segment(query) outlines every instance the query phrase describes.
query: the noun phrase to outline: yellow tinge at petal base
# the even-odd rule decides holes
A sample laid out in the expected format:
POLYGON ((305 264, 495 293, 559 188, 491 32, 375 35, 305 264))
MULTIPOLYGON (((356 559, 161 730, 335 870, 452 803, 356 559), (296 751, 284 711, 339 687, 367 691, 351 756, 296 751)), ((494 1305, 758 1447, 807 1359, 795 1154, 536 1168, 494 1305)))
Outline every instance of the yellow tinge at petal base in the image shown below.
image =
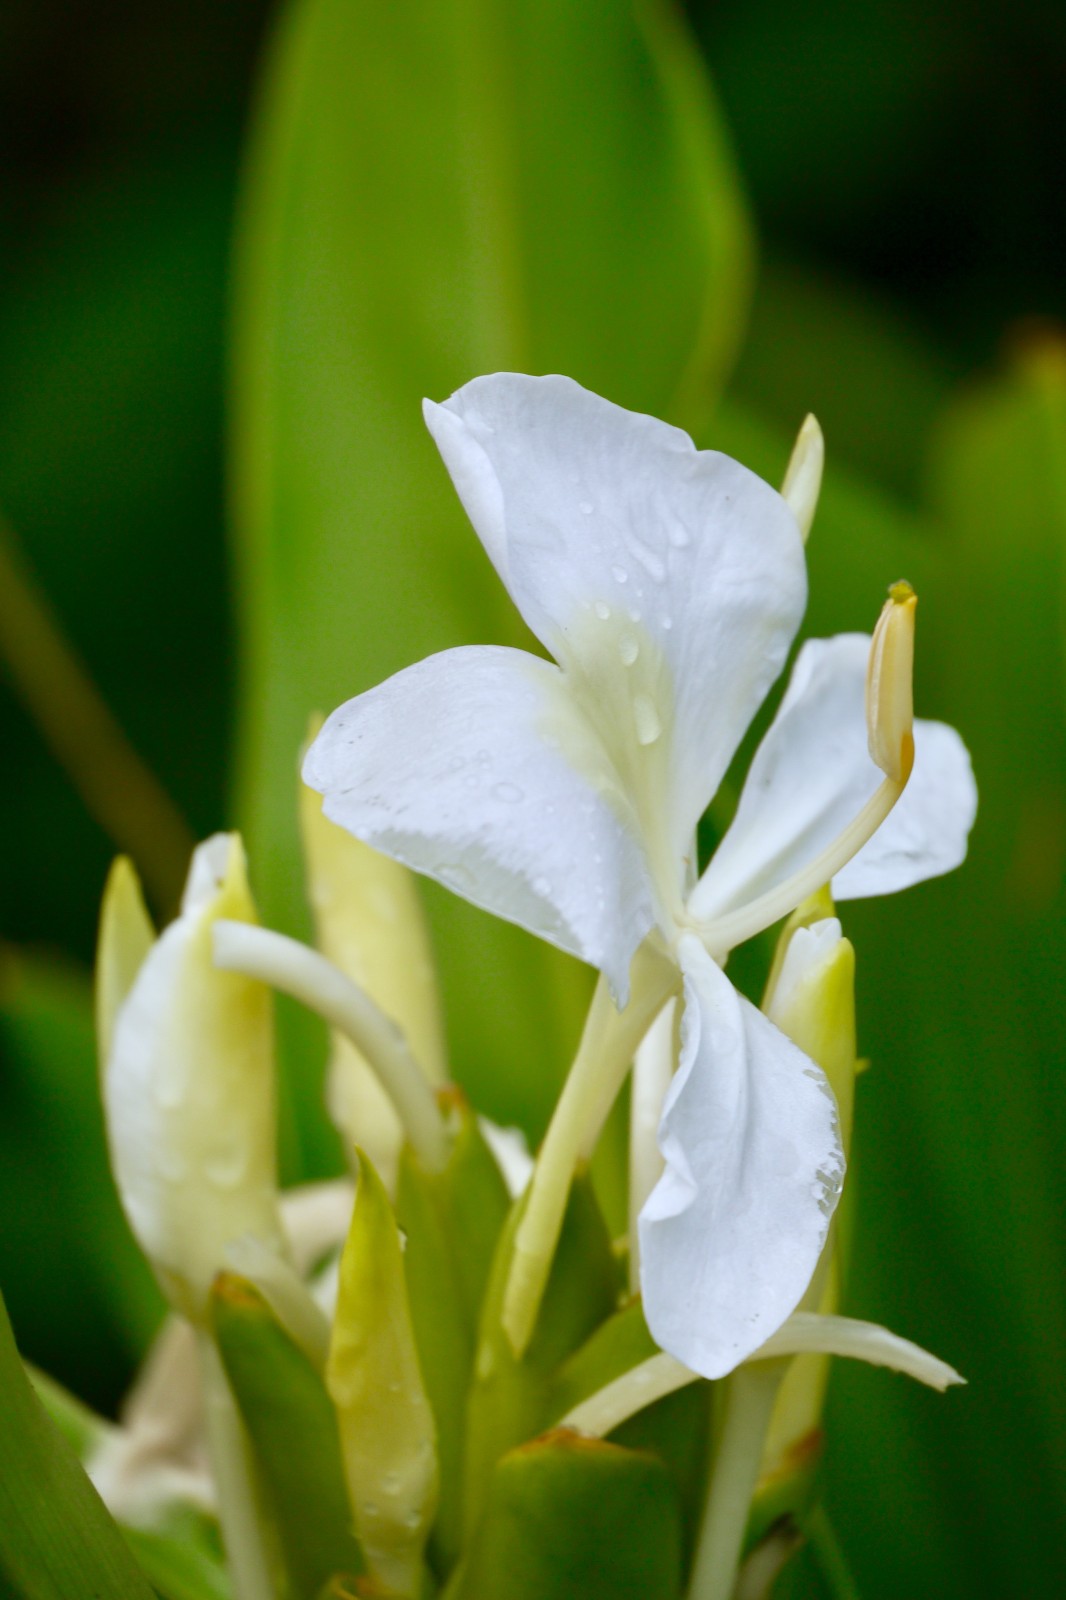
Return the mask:
MULTIPOLYGON (((326 957, 361 988, 402 1031, 413 1054, 433 1084, 445 1082, 445 1049, 436 980, 426 924, 413 876, 407 869, 364 844, 323 816, 320 795, 301 784, 300 819, 308 892, 315 919, 316 943, 326 957)), ((328 1108, 347 1148, 364 1148, 390 1191, 394 1188, 403 1135, 397 1115, 374 1074, 352 1042, 334 1030, 327 1083, 328 1108)), ((320 719, 314 719, 310 736, 317 732, 320 719)))
MULTIPOLYGON (((271 998, 263 984, 214 967, 211 929, 218 919, 256 920, 239 837, 219 834, 195 851, 180 915, 149 949, 116 1016, 102 1088, 115 1181, 134 1232, 176 1309, 195 1321, 202 1320, 213 1275, 225 1265, 227 1246, 248 1234, 270 1250, 283 1250, 275 1178, 275 1121, 271 998)), ((105 950, 121 944, 110 932, 120 920, 105 913, 105 950)))
POLYGON ((386 1593, 407 1597, 420 1593, 421 1561, 437 1503, 438 1473, 435 1423, 421 1378, 408 1305, 400 1236, 384 1189, 370 1162, 359 1152, 356 1200, 350 1231, 341 1257, 338 1299, 327 1371, 327 1386, 336 1408, 348 1490, 357 1534, 371 1572, 386 1593))

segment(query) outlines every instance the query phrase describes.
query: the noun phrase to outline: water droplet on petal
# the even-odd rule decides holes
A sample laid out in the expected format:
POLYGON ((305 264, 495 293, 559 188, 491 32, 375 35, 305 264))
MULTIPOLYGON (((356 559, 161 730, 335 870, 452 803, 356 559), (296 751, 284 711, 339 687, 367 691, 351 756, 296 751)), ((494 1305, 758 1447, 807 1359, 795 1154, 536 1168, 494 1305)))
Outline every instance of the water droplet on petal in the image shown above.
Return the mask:
POLYGON ((619 584, 627 583, 628 573, 626 569, 619 565, 612 566, 612 575, 619 584))
POLYGON ((535 893, 541 897, 546 897, 550 895, 551 891, 551 883, 549 879, 543 876, 538 876, 533 882, 532 886, 535 893))
POLYGON ((650 746, 658 740, 663 730, 656 705, 649 695, 641 693, 635 696, 633 704, 637 741, 642 746, 650 746))
POLYGON ((521 801, 524 797, 523 791, 515 784, 508 782, 502 782, 494 785, 493 792, 498 799, 506 803, 515 804, 521 801))
POLYGON ((666 576, 666 566, 658 554, 638 540, 632 540, 629 545, 631 553, 656 584, 663 582, 666 576))
POLYGON ((605 602, 601 600, 596 602, 594 608, 596 614, 599 619, 606 622, 611 617, 611 610, 609 605, 605 602))
POLYGON ((247 1171, 249 1152, 244 1140, 234 1141, 230 1148, 217 1151, 204 1162, 204 1175, 209 1183, 221 1189, 236 1189, 247 1171))
POLYGON ((580 502, 579 508, 583 515, 591 515, 594 510, 594 506, 592 502, 585 500, 580 502))
POLYGON ((668 616, 664 616, 661 625, 664 631, 670 631, 673 627, 673 622, 672 618, 668 616))
POLYGON ((619 641, 619 655, 624 666, 631 666, 637 661, 640 651, 639 643, 634 635, 626 633, 622 635, 619 641))
POLYGON ((690 534, 683 524, 679 522, 672 522, 668 530, 669 543, 675 548, 682 549, 688 546, 691 541, 690 534))

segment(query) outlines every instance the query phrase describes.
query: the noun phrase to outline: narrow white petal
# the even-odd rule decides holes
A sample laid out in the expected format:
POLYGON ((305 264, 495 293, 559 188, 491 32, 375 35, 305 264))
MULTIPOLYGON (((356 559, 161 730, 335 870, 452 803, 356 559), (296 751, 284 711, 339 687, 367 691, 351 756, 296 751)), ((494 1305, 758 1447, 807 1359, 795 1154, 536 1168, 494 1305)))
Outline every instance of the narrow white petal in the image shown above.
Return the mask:
POLYGON ((820 1353, 858 1359, 904 1373, 929 1386, 943 1391, 951 1385, 966 1382, 955 1369, 915 1344, 876 1324, 841 1316, 812 1313, 795 1313, 755 1354, 755 1360, 807 1353, 820 1353))
MULTIPOLYGON (((705 922, 737 909, 788 880, 838 837, 881 785, 884 776, 868 754, 865 689, 870 637, 850 634, 806 642, 799 654, 786 695, 752 762, 734 819, 689 902, 692 915, 705 922)), ((918 721, 914 725, 915 763, 910 782, 892 813, 854 859, 832 879, 834 899, 894 891, 953 868, 963 857, 977 802, 968 756, 957 734, 939 724, 918 721)))
POLYGON ((641 707, 646 698, 654 707, 656 723, 673 730, 667 828, 677 859, 787 653, 806 602, 803 544, 795 518, 779 494, 738 463, 715 451, 697 451, 688 435, 651 417, 625 411, 565 378, 500 374, 471 381, 441 406, 426 403, 426 418, 474 526, 527 623, 562 665, 590 684, 612 722, 617 719, 616 685, 629 683, 642 653, 655 661, 655 693, 642 688, 634 694, 641 743, 654 726, 641 707))
POLYGON ((817 1262, 842 1182, 844 1165, 833 1098, 822 1072, 735 989, 693 935, 680 940, 679 953, 685 981, 681 1063, 666 1102, 659 1138, 667 1169, 640 1216, 643 1301, 649 1328, 662 1348, 699 1374, 713 1379, 729 1372, 774 1333, 801 1298, 817 1262))
POLYGON ((839 902, 893 892, 953 870, 965 860, 969 834, 977 813, 977 790, 969 754, 956 729, 938 722, 915 721, 915 762, 910 780, 894 810, 860 852, 834 878, 831 891, 839 902))
POLYGON ((334 712, 306 755, 303 780, 323 794, 325 815, 383 853, 442 882, 457 893, 592 963, 607 975, 617 996, 626 995, 630 957, 654 921, 651 889, 634 818, 610 762, 576 710, 557 667, 521 652, 489 646, 451 650, 420 662, 334 712))

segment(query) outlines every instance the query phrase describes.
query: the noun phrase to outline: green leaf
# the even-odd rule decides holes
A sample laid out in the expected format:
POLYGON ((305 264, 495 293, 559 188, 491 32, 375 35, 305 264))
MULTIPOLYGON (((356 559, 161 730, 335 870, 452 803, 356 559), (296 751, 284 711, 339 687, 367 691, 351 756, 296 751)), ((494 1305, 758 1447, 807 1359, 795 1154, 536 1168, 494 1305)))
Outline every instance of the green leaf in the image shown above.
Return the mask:
POLYGON ((4 1305, 0 1298, 0 1593, 12 1600, 85 1600, 88 1595, 106 1596, 108 1600, 153 1600, 151 1589, 68 1444, 47 1417, 23 1370, 4 1305))
POLYGON ((681 1515, 667 1471, 654 1457, 560 1431, 511 1452, 500 1462, 492 1478, 486 1510, 469 1555, 446 1592, 446 1600, 586 1600, 674 1600, 681 1593, 681 1515))
POLYGON ((124 1537, 161 1600, 231 1600, 232 1588, 221 1554, 204 1549, 203 1542, 153 1530, 123 1528, 124 1537))
POLYGON ((41 959, 0 952, 0 1211, 18 1222, 3 1231, 0 1269, 25 1345, 39 1362, 80 1383, 139 1355, 162 1314, 162 1300, 151 1273, 132 1238, 110 1174, 100 1099, 90 990, 82 975, 41 959), (65 1329, 77 1325, 79 1334, 76 1357, 69 1347, 65 1329))
POLYGON ((1063 929, 1066 925, 1066 720, 1063 716, 1062 588, 1066 545, 1066 366, 1058 343, 1032 346, 1002 375, 961 390, 941 420, 930 455, 930 499, 943 525, 951 587, 942 606, 921 612, 919 649, 928 659, 920 710, 956 723, 972 751, 981 801, 967 864, 951 877, 872 906, 847 907, 847 927, 858 952, 859 1014, 874 1066, 859 1082, 855 1151, 859 1179, 847 1309, 886 1324, 950 1360, 970 1380, 966 1392, 940 1399, 840 1362, 830 1393, 827 1503, 843 1529, 860 1591, 891 1596, 914 1587, 913 1551, 921 1551, 922 1587, 931 1593, 1041 1594, 1057 1587, 1059 1558, 1046 1536, 1066 1518, 1066 1403, 1057 1351, 1066 1346, 1066 1308, 1048 1286, 1066 1278, 1062 1223, 1066 1210, 1066 1110, 1056 1066, 1062 1032, 1063 929), (876 1516, 869 1511, 869 1461, 880 1462, 876 1516), (1001 1308, 995 1317, 962 1313, 981 1306, 1001 1308), (1025 1471, 1010 1470, 1024 1439, 1025 1471))
POLYGON ((405 1240, 403 1262, 421 1371, 436 1421, 440 1474, 440 1493, 431 1551, 446 1571, 458 1556, 461 1542, 463 1453, 467 1397, 472 1375, 478 1317, 495 1247, 509 1208, 506 1185, 468 1107, 459 1106, 460 1127, 447 1165, 442 1173, 426 1173, 407 1147, 402 1157, 396 1212, 405 1240))
POLYGON ((282 1327, 256 1287, 230 1272, 218 1277, 210 1297, 213 1326, 219 1351, 251 1442, 295 1595, 312 1600, 325 1581, 336 1572, 360 1572, 364 1564, 353 1536, 336 1417, 320 1373, 282 1327))
POLYGON ((482 1313, 474 1381, 468 1406, 465 1495, 466 1529, 475 1526, 495 1464, 506 1451, 538 1434, 552 1421, 553 1381, 558 1368, 615 1309, 620 1287, 618 1265, 588 1177, 574 1183, 536 1328, 525 1356, 516 1361, 500 1319, 513 1239, 525 1201, 516 1202, 500 1241, 482 1313))
MULTIPOLYGON (((292 774, 307 719, 427 653, 474 640, 523 642, 520 624, 464 517, 421 421, 422 396, 443 397, 476 374, 506 368, 566 372, 623 403, 692 422, 714 394, 739 331, 748 273, 748 234, 736 178, 700 61, 672 8, 645 0, 434 0, 385 9, 362 0, 291 0, 273 44, 251 144, 239 240, 235 304, 232 456, 243 649, 240 806, 267 920, 296 930, 306 924, 297 889, 292 774)), ((501 1121, 542 1129, 588 993, 587 975, 548 947, 437 892, 430 901, 457 1063, 478 1105, 501 1121)), ((316 1087, 294 1080, 308 1164, 325 1161, 316 1087)))

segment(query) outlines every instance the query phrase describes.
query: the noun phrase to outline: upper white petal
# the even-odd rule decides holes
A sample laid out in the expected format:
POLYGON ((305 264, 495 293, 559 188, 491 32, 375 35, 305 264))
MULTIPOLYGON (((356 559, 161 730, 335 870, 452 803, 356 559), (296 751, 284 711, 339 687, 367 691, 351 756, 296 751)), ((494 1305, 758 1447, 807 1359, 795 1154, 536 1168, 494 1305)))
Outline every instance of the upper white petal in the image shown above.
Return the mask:
POLYGON ((704 1377, 719 1378, 752 1353, 779 1327, 801 1299, 819 1257, 843 1178, 844 1163, 833 1097, 822 1072, 735 989, 697 939, 688 934, 678 943, 684 981, 681 1064, 666 1100, 659 1138, 667 1169, 640 1215, 643 1304, 650 1331, 664 1350, 704 1377))
POLYGON ((431 656, 335 711, 305 757, 303 780, 323 794, 325 815, 380 851, 447 885, 465 897, 604 970, 618 998, 626 996, 630 957, 655 919, 651 888, 634 817, 596 735, 582 722, 556 666, 518 651, 494 647, 466 647, 431 656))
POLYGON ((697 451, 688 435, 653 418, 623 410, 565 378, 500 374, 473 380, 442 405, 425 404, 427 421, 481 540, 527 623, 562 665, 593 686, 593 697, 604 700, 604 718, 617 719, 617 697, 603 678, 626 682, 628 654, 620 628, 655 659, 661 678, 656 715, 672 731, 670 771, 662 786, 671 848, 679 858, 759 704, 781 668, 805 606, 806 585, 802 542, 796 520, 777 492, 733 460, 715 451, 697 451))
MULTIPOLYGON (((703 922, 737 908, 781 884, 818 855, 854 818, 881 784, 884 775, 869 756, 864 690, 871 641, 867 635, 850 634, 806 642, 798 655, 786 695, 752 762, 734 819, 689 902, 691 913, 703 922)), ((894 891, 948 870, 962 860, 977 801, 968 757, 958 735, 943 725, 918 721, 914 728, 916 765, 902 798, 870 842, 832 881, 834 899, 894 891)))
POLYGON ((893 811, 865 846, 833 879, 833 897, 840 901, 893 892, 953 870, 965 860, 969 834, 977 813, 977 791, 969 753, 956 729, 936 721, 915 722, 915 763, 909 782, 893 811))

